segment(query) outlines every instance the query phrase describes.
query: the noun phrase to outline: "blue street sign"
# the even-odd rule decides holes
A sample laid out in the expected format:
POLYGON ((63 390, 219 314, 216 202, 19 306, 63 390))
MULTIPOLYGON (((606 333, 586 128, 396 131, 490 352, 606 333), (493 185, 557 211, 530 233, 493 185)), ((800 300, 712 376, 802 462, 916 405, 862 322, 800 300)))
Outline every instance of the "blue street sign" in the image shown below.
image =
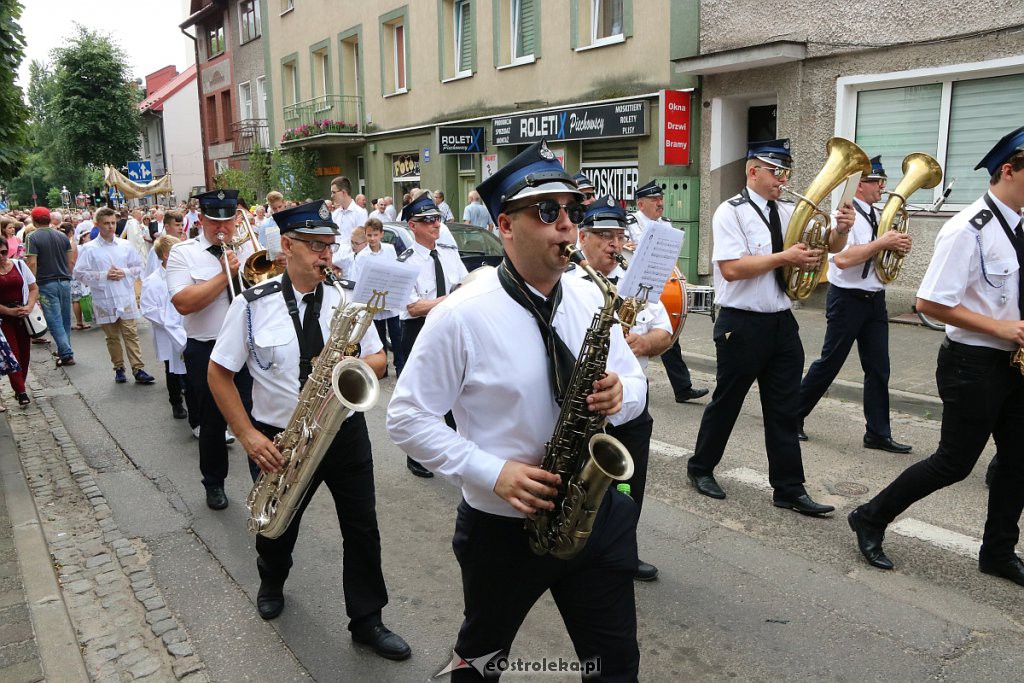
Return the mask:
POLYGON ((152 180, 152 175, 151 162, 147 160, 142 161, 128 161, 128 178, 134 182, 147 183, 152 180))

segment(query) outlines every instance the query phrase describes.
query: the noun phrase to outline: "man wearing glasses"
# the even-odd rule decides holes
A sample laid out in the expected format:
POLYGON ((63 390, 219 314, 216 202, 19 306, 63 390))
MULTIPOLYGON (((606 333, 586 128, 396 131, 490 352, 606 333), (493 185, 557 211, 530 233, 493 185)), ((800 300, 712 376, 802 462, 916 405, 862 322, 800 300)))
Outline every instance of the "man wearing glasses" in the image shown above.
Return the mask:
POLYGON ((592 181, 583 172, 579 172, 573 176, 573 180, 575 181, 580 192, 584 194, 582 202, 583 206, 588 207, 593 204, 596 198, 596 189, 592 181))
POLYGON ((878 155, 871 159, 872 171, 859 182, 854 201, 856 217, 844 250, 829 257, 831 265, 827 272, 829 285, 826 308, 827 326, 820 358, 813 363, 801 384, 799 398, 800 440, 808 440, 802 424, 840 371, 856 340, 864 376, 863 405, 866 425, 863 446, 899 454, 911 452, 912 446, 893 441, 890 425, 888 383, 890 370, 888 344, 888 319, 885 301, 885 287, 874 269, 874 257, 883 250, 891 250, 905 256, 911 248, 911 235, 890 229, 878 238, 878 212, 873 205, 880 201, 887 177, 878 155))
MULTIPOLYGON (((716 302, 722 306, 712 333, 717 352, 717 385, 703 415, 693 456, 688 460, 688 477, 700 494, 721 500, 726 495, 712 475, 722 456, 749 389, 756 379, 759 385, 773 505, 808 515, 832 513, 835 507, 817 503, 807 495, 799 443, 797 438, 799 382, 803 367, 804 353, 783 277, 783 266, 813 267, 821 254, 799 242, 784 250, 784 232, 795 207, 778 201, 793 164, 787 139, 750 144, 746 165, 746 186, 740 194, 722 204, 713 215, 713 268, 716 302)), ((830 241, 830 252, 841 250, 854 219, 848 206, 837 214, 836 227, 830 241)))
MULTIPOLYGON (((441 215, 429 192, 422 192, 403 208, 402 219, 407 221, 415 241, 407 253, 407 260, 421 267, 408 306, 399 314, 402 321, 401 335, 403 355, 408 362, 415 342, 424 325, 428 313, 445 299, 448 294, 468 273, 455 246, 439 241, 441 226, 441 215)), ((412 458, 407 456, 407 467, 416 477, 431 478, 433 474, 412 458)), ((453 424, 450 415, 446 415, 446 420, 453 424)))

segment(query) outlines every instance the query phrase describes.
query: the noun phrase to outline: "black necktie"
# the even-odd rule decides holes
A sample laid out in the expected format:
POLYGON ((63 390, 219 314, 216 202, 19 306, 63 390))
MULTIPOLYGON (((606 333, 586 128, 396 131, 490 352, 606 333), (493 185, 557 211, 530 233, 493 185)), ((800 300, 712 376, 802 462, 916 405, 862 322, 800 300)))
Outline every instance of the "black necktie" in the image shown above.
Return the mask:
POLYGON ((315 358, 320 353, 324 347, 324 341, 318 315, 318 308, 315 304, 316 291, 304 295, 302 300, 306 307, 304 312, 302 326, 306 347, 311 358, 315 358))
POLYGON ((430 251, 430 255, 434 262, 434 268, 436 285, 437 297, 445 296, 447 292, 445 276, 439 257, 437 250, 435 249, 430 251))
MULTIPOLYGON (((861 212, 867 219, 871 228, 871 241, 877 238, 878 228, 877 220, 875 214, 875 210, 873 206, 870 205, 867 212, 861 212)), ((874 263, 874 259, 872 258, 864 263, 861 278, 865 279, 869 273, 871 268, 874 263)))
POLYGON ((1024 230, 1022 230, 1022 220, 1018 219, 1017 225, 1012 230, 1003 213, 993 200, 990 194, 986 193, 984 200, 988 207, 997 219, 1006 236, 1014 249, 1018 264, 1018 306, 1020 319, 1024 321, 1024 272, 1021 271, 1024 267, 1024 230))
MULTIPOLYGON (((781 222, 776 202, 774 201, 768 201, 769 215, 769 228, 771 236, 773 253, 780 253, 783 249, 784 243, 781 222)), ((777 283, 783 292, 787 291, 786 282, 784 272, 782 267, 776 267, 774 271, 777 283)))
MULTIPOLYGON (((223 268, 225 248, 221 245, 214 244, 208 247, 207 251, 216 258, 223 268)), ((241 292, 241 287, 237 276, 230 276, 230 270, 228 270, 229 277, 231 278, 231 285, 235 293, 241 292)), ((228 297, 229 301, 232 299, 231 291, 228 287, 225 291, 228 297)))

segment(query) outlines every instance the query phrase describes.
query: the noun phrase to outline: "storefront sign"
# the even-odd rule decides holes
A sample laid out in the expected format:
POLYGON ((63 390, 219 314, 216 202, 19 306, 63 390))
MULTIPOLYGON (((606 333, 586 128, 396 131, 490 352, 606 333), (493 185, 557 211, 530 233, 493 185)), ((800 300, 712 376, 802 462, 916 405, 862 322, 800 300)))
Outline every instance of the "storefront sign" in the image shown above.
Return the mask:
POLYGON ((341 170, 340 166, 329 166, 327 167, 318 167, 315 171, 315 175, 319 177, 328 176, 334 177, 335 176, 341 175, 341 170))
POLYGON ((648 103, 644 100, 633 100, 611 104, 588 106, 523 115, 497 118, 492 120, 492 144, 497 145, 529 144, 544 138, 550 141, 642 136, 648 134, 648 103))
POLYGON ((486 179, 494 175, 497 171, 498 166, 497 159, 497 154, 487 154, 483 156, 482 173, 482 179, 486 179))
POLYGON ((405 179, 419 179, 420 175, 420 168, 419 163, 420 157, 419 152, 411 152, 409 153, 397 154, 392 156, 393 170, 393 179, 397 181, 405 179))
POLYGON ((659 160, 660 165, 690 165, 690 155, 691 91, 662 90, 659 94, 660 125, 659 160))
POLYGON ((638 162, 634 161, 583 163, 580 171, 588 177, 595 187, 597 196, 608 194, 620 201, 633 201, 635 197, 635 192, 639 185, 639 173, 638 162))
POLYGON ((447 126, 442 126, 437 128, 438 142, 437 149, 439 154, 481 154, 486 152, 485 128, 481 127, 447 126))

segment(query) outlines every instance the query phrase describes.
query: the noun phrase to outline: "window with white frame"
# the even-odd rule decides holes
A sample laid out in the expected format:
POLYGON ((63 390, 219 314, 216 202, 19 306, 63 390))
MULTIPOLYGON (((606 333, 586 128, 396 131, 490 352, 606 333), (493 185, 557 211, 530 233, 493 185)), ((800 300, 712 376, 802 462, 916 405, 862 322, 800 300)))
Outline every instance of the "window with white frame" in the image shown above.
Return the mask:
POLYGON ((457 0, 454 5, 454 25, 453 29, 454 45, 453 53, 454 59, 454 69, 457 75, 470 75, 472 68, 473 36, 470 0, 457 0))
POLYGON ((385 94, 399 94, 407 91, 406 38, 404 19, 400 18, 385 24, 384 29, 385 44, 383 48, 383 56, 385 61, 384 76, 385 82, 384 86, 385 94))
POLYGON ((535 49, 536 27, 536 16, 534 10, 534 0, 510 0, 510 25, 511 31, 510 35, 511 57, 510 63, 514 64, 533 59, 535 49))
POLYGON ((259 11, 259 0, 244 0, 238 5, 239 19, 239 34, 240 43, 241 45, 261 36, 261 27, 259 11))
POLYGON ((298 103, 300 98, 300 86, 297 69, 295 62, 291 62, 283 66, 283 77, 284 85, 283 92, 285 105, 290 105, 298 103))
POLYGON ((1024 58, 1015 58, 1021 63, 1010 67, 995 63, 990 69, 969 65, 962 69, 946 68, 939 73, 915 77, 914 72, 904 72, 889 79, 870 81, 854 77, 840 80, 840 123, 853 129, 853 138, 870 157, 880 153, 888 175, 888 185, 893 188, 902 177, 901 165, 904 157, 913 152, 924 152, 936 157, 944 171, 944 181, 935 190, 919 190, 910 202, 929 205, 955 177, 956 183, 946 203, 947 208, 962 207, 976 200, 989 187, 986 171, 975 171, 974 167, 985 154, 1013 125, 1012 120, 1024 99, 1024 58))
POLYGON ((313 95, 316 100, 317 111, 323 111, 329 108, 328 98, 327 97, 328 93, 330 72, 329 55, 326 49, 313 53, 313 66, 314 70, 313 89, 313 95))
POLYGON ((294 0, 280 0, 280 13, 283 14, 290 11, 294 9, 294 0))
POLYGON ((239 101, 240 117, 242 121, 247 121, 253 118, 253 105, 251 85, 250 82, 244 82, 239 85, 239 101))
POLYGON ((621 39, 623 32, 623 0, 591 0, 591 44, 597 44, 603 41, 621 39))

